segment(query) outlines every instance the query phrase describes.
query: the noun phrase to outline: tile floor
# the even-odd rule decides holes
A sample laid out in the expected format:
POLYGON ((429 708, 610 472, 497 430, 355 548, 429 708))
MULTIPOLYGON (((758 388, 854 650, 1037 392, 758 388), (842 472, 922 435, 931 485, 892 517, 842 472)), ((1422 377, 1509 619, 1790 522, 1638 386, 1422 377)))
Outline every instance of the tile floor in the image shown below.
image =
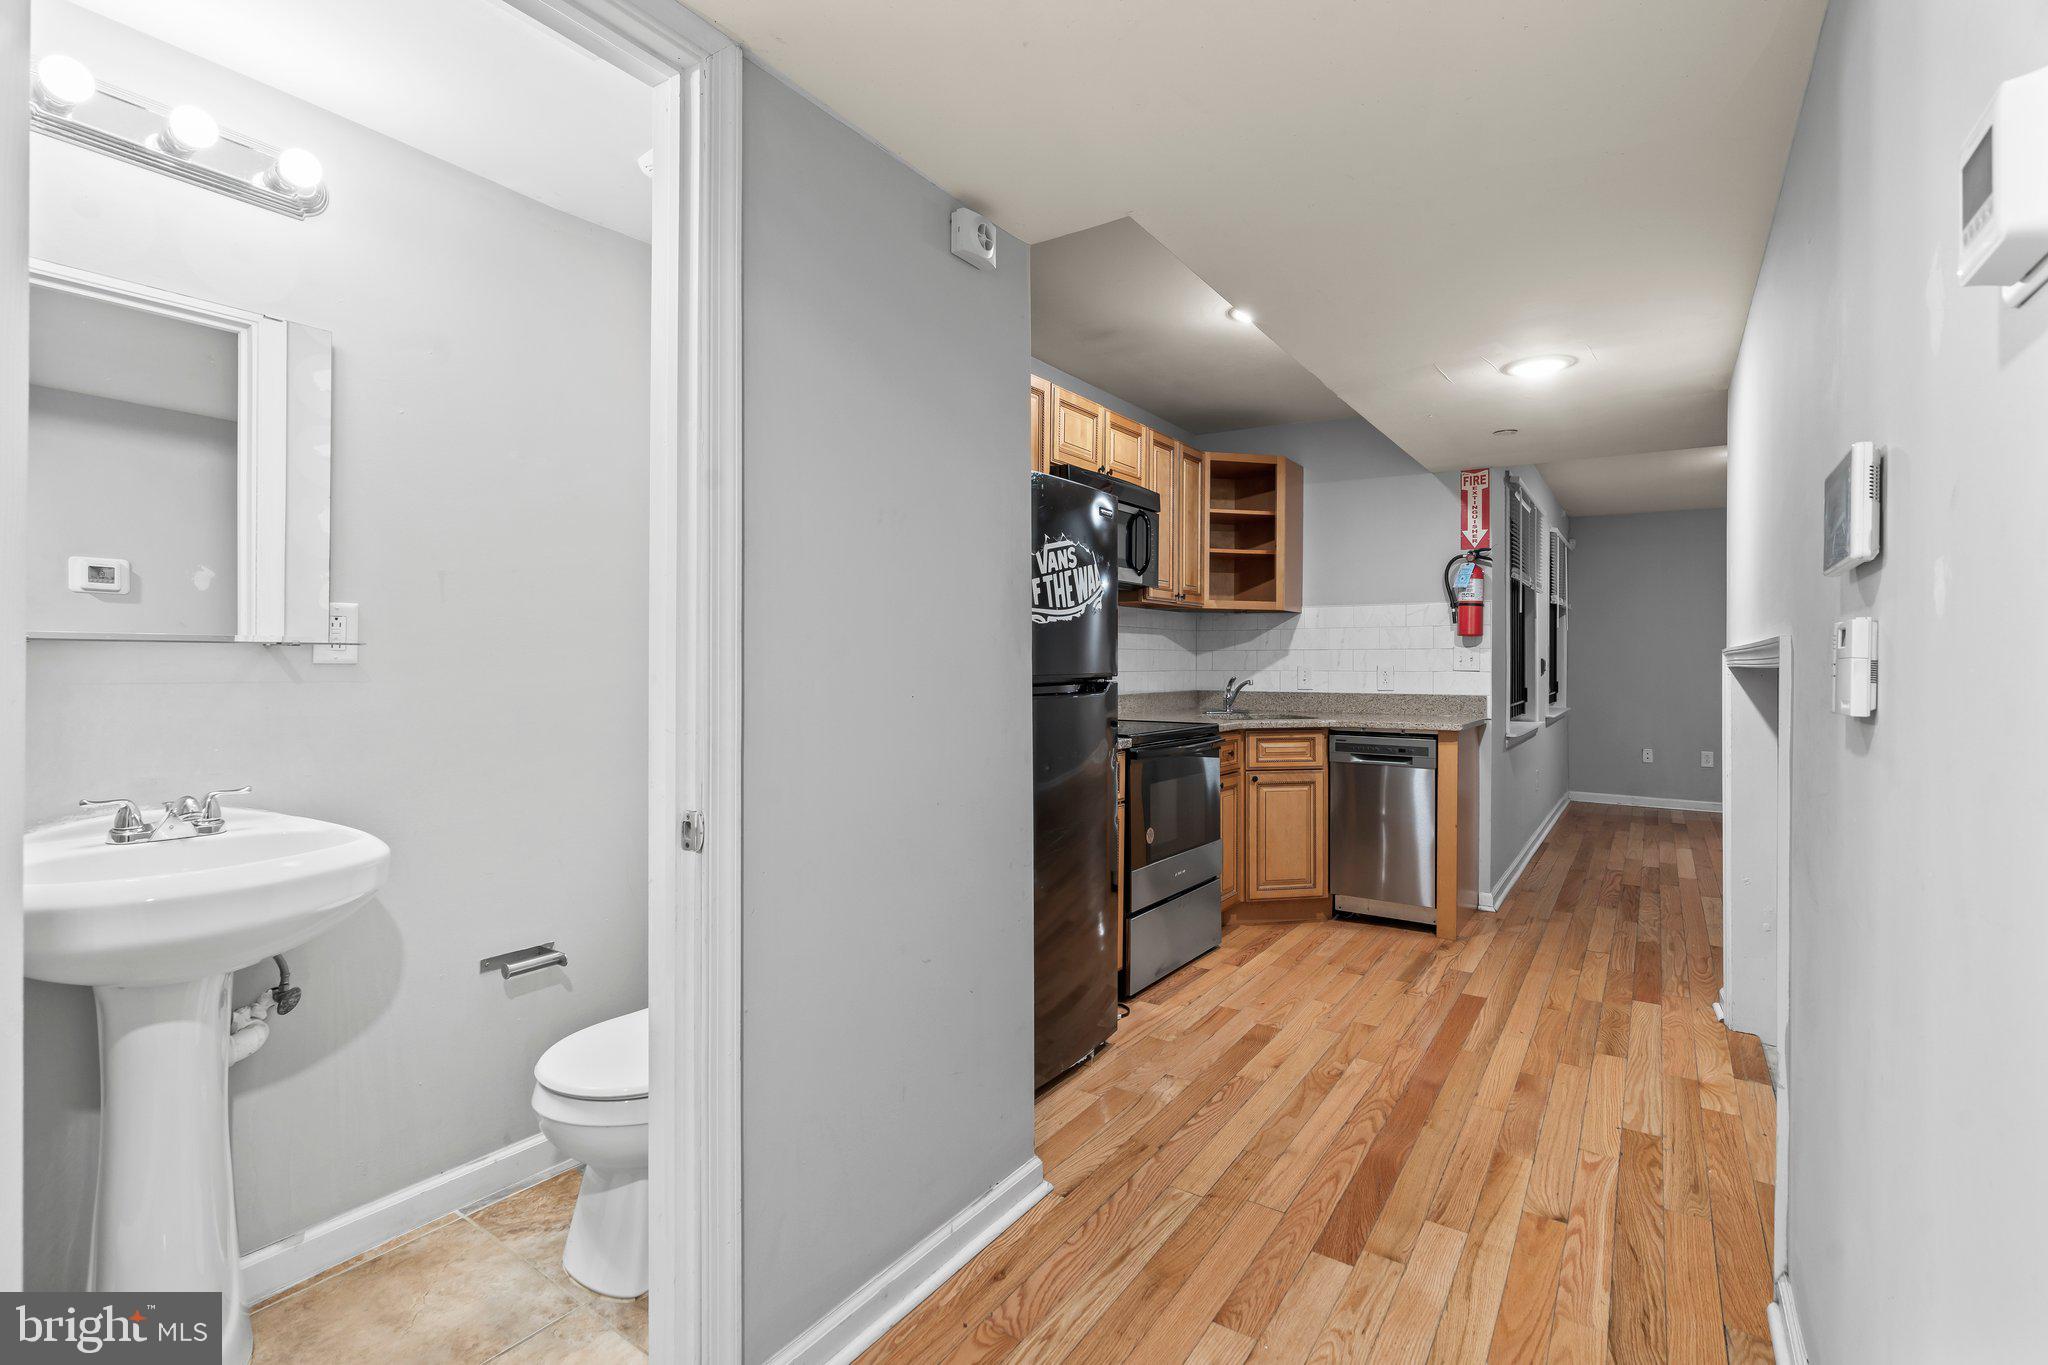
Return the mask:
POLYGON ((255 1363, 287 1365, 411 1362, 573 1362, 577 1365, 638 1365, 646 1359, 647 1301, 606 1299, 576 1284, 561 1267, 561 1254, 581 1177, 573 1170, 489 1205, 439 1219, 259 1304, 253 1315, 255 1363))

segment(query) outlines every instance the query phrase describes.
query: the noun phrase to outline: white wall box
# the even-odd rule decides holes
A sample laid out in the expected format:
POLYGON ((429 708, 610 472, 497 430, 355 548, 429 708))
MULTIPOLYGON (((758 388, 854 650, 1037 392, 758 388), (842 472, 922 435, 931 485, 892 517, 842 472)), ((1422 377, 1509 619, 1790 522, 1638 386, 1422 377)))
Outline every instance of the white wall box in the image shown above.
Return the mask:
POLYGON ((1878 629, 1875 618, 1865 616, 1840 619, 1834 626, 1831 662, 1832 684, 1832 709, 1838 714, 1854 717, 1868 717, 1874 713, 1877 701, 1878 629))

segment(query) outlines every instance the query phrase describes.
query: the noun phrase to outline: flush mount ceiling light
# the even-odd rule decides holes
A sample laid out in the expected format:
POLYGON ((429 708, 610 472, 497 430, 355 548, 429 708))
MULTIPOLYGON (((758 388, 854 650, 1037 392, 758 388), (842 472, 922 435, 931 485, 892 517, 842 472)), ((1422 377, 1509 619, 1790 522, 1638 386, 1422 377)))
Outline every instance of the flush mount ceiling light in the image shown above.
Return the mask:
POLYGON ((1529 357, 1511 362, 1502 367, 1502 372, 1509 376, 1524 379, 1541 379, 1551 377, 1577 364, 1577 358, 1571 355, 1554 354, 1529 357))
POLYGON ((1249 326, 1255 322, 1254 314, 1249 310, 1239 306, 1230 306, 1227 311, 1227 316, 1232 320, 1249 326))
POLYGON ((296 148, 283 150, 223 127, 201 107, 188 104, 171 107, 135 93, 97 83, 85 65, 69 57, 51 53, 34 63, 30 100, 32 128, 37 132, 286 216, 305 219, 321 212, 329 205, 320 164, 311 153, 296 148))
POLYGON ((97 85, 90 71, 76 59, 60 54, 51 54, 36 62, 32 71, 31 96, 32 107, 39 111, 62 117, 89 100, 97 93, 97 85))

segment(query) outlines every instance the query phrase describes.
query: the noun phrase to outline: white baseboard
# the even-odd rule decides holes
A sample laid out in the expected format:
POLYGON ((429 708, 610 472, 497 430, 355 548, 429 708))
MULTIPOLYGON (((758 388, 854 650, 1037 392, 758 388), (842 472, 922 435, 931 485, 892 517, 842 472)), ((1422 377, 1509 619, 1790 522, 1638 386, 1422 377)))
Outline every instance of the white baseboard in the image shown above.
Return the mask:
POLYGON ((856 1357, 933 1292, 1051 1190, 1036 1156, 887 1266, 772 1357, 768 1365, 842 1365, 856 1357))
POLYGON ((245 1255, 240 1262, 244 1303, 255 1303, 435 1219, 525 1187, 572 1167, 539 1133, 421 1181, 245 1255))
POLYGON ((1688 811, 1722 812, 1722 802, 1683 799, 1582 792, 1568 792, 1568 800, 1578 802, 1688 811))
POLYGON ((1781 1275, 1777 1282, 1777 1299, 1767 1310, 1776 1365, 1809 1365, 1809 1358, 1789 1276, 1781 1275))
POLYGON ((1560 818, 1573 797, 1569 792, 1539 826, 1519 853, 1507 872, 1491 891, 1482 891, 1478 897, 1478 909, 1496 912, 1508 897, 1514 886, 1560 818))

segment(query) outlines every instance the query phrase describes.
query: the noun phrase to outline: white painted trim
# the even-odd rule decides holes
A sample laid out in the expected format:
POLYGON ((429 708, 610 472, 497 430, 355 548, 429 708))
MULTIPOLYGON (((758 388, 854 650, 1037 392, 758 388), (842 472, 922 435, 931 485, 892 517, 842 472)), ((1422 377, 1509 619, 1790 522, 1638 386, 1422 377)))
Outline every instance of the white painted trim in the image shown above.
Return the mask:
POLYGON ((1773 636, 1742 645, 1727 647, 1722 653, 1723 662, 1729 667, 1753 667, 1770 668, 1779 666, 1781 657, 1789 659, 1789 637, 1773 636))
POLYGON ((1572 798, 1569 792, 1539 826, 1517 856, 1504 876, 1491 891, 1482 891, 1478 898, 1478 909, 1497 912, 1510 895, 1514 886, 1565 811, 1572 798))
POLYGON ((742 492, 740 287, 743 53, 725 34, 672 0, 502 0, 652 87, 657 107, 651 267, 649 718, 650 1227, 650 1356, 680 1365, 722 1365, 742 1358, 740 1090, 741 952, 742 492), (678 830, 684 811, 703 812, 707 834, 702 853, 682 850, 678 830))
POLYGON ((1809 1365, 1809 1358, 1802 1326, 1798 1314, 1792 1284, 1788 1275, 1780 1274, 1776 1280, 1777 1297, 1767 1310, 1776 1365, 1809 1365))
POLYGON ((1685 811, 1720 812, 1723 808, 1723 802, 1686 799, 1572 791, 1568 795, 1568 799, 1575 802, 1685 811))
MULTIPOLYGON (((23 1044, 24 1022, 21 837, 24 830, 25 594, 14 588, 0 594, 0 776, 0 903, 0 1229, 10 1230, 0 1241, 0 1291, 19 1291, 23 1282, 23 1044)), ((0 583, 22 584, 25 570, 26 417, 28 382, 28 280, 29 6, 25 0, 0 0, 0 153, 0 333, 0 583)))
POLYGON ((253 1304, 445 1215, 500 1198, 573 1167, 539 1133, 425 1179, 241 1257, 241 1288, 245 1301, 253 1304))
POLYGON ((861 1286, 769 1359, 769 1365, 841 1365, 854 1359, 1052 1190, 1043 1177, 1041 1161, 1034 1156, 992 1189, 975 1200, 861 1286))

